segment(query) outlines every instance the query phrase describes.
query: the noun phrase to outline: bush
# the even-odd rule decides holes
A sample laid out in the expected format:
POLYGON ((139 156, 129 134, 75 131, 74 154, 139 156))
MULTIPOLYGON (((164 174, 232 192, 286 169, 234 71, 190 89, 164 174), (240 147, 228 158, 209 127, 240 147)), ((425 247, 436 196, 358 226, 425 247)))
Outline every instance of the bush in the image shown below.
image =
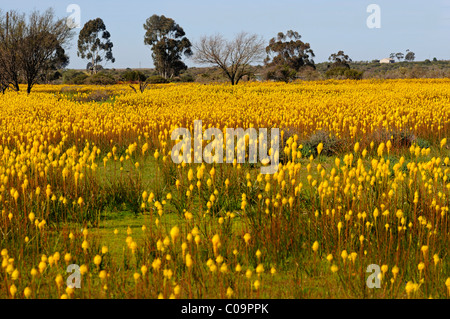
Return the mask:
POLYGON ((346 79, 361 80, 364 72, 344 67, 335 67, 328 70, 327 70, 325 74, 327 78, 346 79))
POLYGON ((146 75, 139 71, 135 70, 128 70, 122 75, 122 79, 125 81, 134 82, 142 81, 142 82, 146 81, 147 78, 146 75))
POLYGON ((180 77, 181 82, 194 82, 195 80, 194 76, 190 74, 182 74, 180 77))
POLYGON ((83 72, 78 71, 74 70, 68 70, 64 72, 62 76, 62 80, 64 84, 75 84, 79 85, 84 83, 84 82, 88 76, 83 72))
POLYGON ((342 149, 344 144, 342 140, 337 137, 332 133, 328 132, 324 130, 319 130, 313 134, 303 143, 302 156, 308 156, 312 154, 314 156, 318 156, 317 147, 321 142, 323 144, 323 148, 321 154, 327 156, 332 156, 338 154, 342 149))
POLYGON ((158 75, 153 75, 155 76, 150 76, 147 80, 148 83, 153 84, 159 84, 168 83, 169 81, 163 77, 158 75))
POLYGON ((331 78, 341 79, 344 78, 344 73, 349 69, 345 67, 335 67, 327 70, 325 73, 326 78, 330 79, 331 78))
POLYGON ((98 73, 88 77, 85 81, 86 84, 97 85, 109 85, 116 84, 116 81, 113 76, 103 73, 98 73))
POLYGON ((384 143, 391 139, 392 147, 410 147, 415 141, 416 143, 417 138, 414 133, 406 129, 401 130, 397 129, 386 130, 385 128, 372 132, 371 140, 377 144, 384 143))
POLYGON ((359 71, 354 69, 348 69, 344 72, 344 76, 348 79, 359 80, 361 80, 364 72, 363 71, 359 71))

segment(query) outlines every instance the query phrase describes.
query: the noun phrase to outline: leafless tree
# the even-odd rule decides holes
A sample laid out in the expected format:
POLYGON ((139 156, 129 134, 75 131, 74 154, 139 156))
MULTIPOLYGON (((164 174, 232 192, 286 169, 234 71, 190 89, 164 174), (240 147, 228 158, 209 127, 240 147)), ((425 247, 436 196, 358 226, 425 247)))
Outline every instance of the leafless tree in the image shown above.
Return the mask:
POLYGON ((69 40, 73 37, 73 33, 66 24, 66 19, 55 20, 53 9, 47 9, 42 15, 39 11, 35 11, 30 14, 25 29, 21 49, 18 55, 20 68, 23 70, 23 75, 27 83, 27 93, 30 93, 31 89, 38 79, 39 75, 46 70, 51 60, 55 59, 59 48, 66 46, 69 40))
POLYGON ((20 51, 25 27, 25 15, 15 11, 11 11, 4 14, 0 10, 0 81, 1 91, 4 92, 9 87, 17 91, 19 90, 20 70, 20 66, 18 62, 18 55, 20 51))
POLYGON ((218 34, 211 36, 203 36, 198 43, 194 44, 195 51, 193 60, 200 64, 204 64, 217 65, 229 79, 232 85, 238 84, 240 79, 245 75, 248 75, 250 64, 262 61, 264 57, 265 48, 263 39, 257 35, 241 32, 232 41, 227 41, 222 35, 218 34))

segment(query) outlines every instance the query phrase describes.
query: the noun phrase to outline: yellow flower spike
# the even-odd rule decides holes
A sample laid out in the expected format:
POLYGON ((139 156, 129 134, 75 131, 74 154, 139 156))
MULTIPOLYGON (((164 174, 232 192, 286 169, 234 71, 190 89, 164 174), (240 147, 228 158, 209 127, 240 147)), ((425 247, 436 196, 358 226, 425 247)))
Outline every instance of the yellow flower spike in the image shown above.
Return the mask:
POLYGON ((323 149, 323 143, 321 143, 323 142, 319 143, 317 147, 317 151, 318 155, 320 155, 323 149))
POLYGON ((11 279, 14 281, 18 279, 20 274, 18 270, 16 268, 11 274, 11 279))
POLYGON ((342 222, 338 222, 337 229, 338 227, 338 232, 340 235, 340 232, 342 228, 343 227, 342 222))
POLYGON ((424 257, 425 258, 426 258, 428 251, 429 248, 427 247, 429 246, 423 245, 421 248, 422 253, 424 257))
POLYGON ((249 233, 246 233, 244 236, 245 243, 248 245, 249 241, 250 241, 251 237, 249 233))
POLYGON ((381 266, 381 270, 383 274, 383 275, 387 272, 389 267, 387 266, 389 265, 383 265, 381 266))
POLYGON ((87 274, 88 270, 88 267, 84 264, 80 266, 80 274, 82 275, 87 274))
POLYGON ((356 142, 354 146, 354 151, 356 154, 359 150, 360 146, 359 142, 356 142))
POLYGON ((152 270, 159 271, 161 264, 161 260, 159 258, 155 259, 152 263, 152 267, 154 269, 152 270))
POLYGON ((338 271, 338 267, 337 266, 333 264, 330 269, 332 269, 330 270, 334 273, 338 271))
POLYGON ((216 256, 217 252, 218 248, 219 248, 221 243, 220 242, 220 238, 218 234, 214 235, 212 239, 214 253, 216 256))
POLYGON ((31 288, 27 287, 24 289, 24 297, 28 299, 31 295, 32 293, 32 292, 31 288))
POLYGON ((363 235, 360 235, 359 240, 362 245, 364 240, 365 239, 363 235))
POLYGON ((226 292, 226 296, 229 298, 230 298, 232 297, 234 293, 232 288, 230 287, 228 287, 226 292))
POLYGON ((350 258, 353 264, 354 264, 357 257, 357 253, 356 252, 352 252, 350 255, 350 258))
POLYGON ((347 260, 348 254, 346 250, 343 250, 341 254, 341 256, 345 263, 346 258, 347 260))
POLYGON ((425 267, 425 264, 422 262, 421 261, 418 265, 418 269, 420 273, 425 267))
POLYGON ((328 254, 330 255, 327 255, 326 259, 330 262, 334 259, 333 258, 332 254, 328 254))
POLYGON ((47 266, 47 264, 45 262, 41 261, 38 266, 39 272, 42 274, 46 268, 47 266))
POLYGON ((59 289, 64 283, 63 277, 59 274, 58 274, 55 279, 56 284, 58 287, 59 289))
POLYGON ((228 271, 228 267, 226 263, 223 263, 220 268, 220 271, 223 273, 227 273, 228 271))
POLYGON ((14 298, 17 292, 17 288, 14 284, 10 286, 9 291, 11 295, 12 298, 14 298))
POLYGON ((103 270, 99 272, 99 278, 102 280, 106 279, 107 275, 107 272, 104 270, 103 270))
POLYGON ((435 266, 439 263, 440 259, 438 255, 439 254, 434 254, 433 259, 435 266))
POLYGON ((264 272, 264 268, 262 264, 259 264, 256 269, 256 273, 259 274, 263 273, 264 272))
POLYGON ((89 244, 85 239, 82 243, 82 249, 86 252, 87 249, 89 249, 89 244))
POLYGON ((178 238, 180 233, 180 229, 176 226, 175 226, 171 229, 170 234, 170 235, 172 239, 172 243, 175 244, 176 239, 178 238))
POLYGON ((32 277, 36 277, 38 273, 36 269, 35 268, 32 268, 31 272, 30 270, 30 273, 32 277))
POLYGON ((316 240, 313 244, 312 249, 314 252, 318 252, 317 251, 319 248, 319 244, 316 240))
POLYGON ((94 258, 93 263, 94 261, 94 263, 97 267, 101 264, 102 260, 102 257, 100 255, 96 255, 94 258))

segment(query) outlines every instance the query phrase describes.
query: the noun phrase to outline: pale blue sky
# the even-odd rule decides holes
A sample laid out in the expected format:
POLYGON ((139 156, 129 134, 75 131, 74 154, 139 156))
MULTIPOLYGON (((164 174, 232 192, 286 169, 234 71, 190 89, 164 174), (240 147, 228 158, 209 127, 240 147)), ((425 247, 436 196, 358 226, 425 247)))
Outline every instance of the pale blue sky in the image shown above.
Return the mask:
MULTIPOLYGON (((405 52, 407 48, 416 53, 416 61, 435 58, 450 60, 450 0, 305 0, 280 0, 276 1, 258 0, 228 0, 224 1, 204 0, 166 0, 162 1, 146 0, 24 0, 15 1, 0 0, 2 10, 16 9, 25 13, 34 9, 43 10, 53 6, 58 17, 67 17, 66 7, 70 4, 78 4, 81 9, 81 24, 98 17, 103 19, 114 43, 113 54, 117 60, 115 64, 108 63, 106 67, 124 68, 153 67, 150 48, 143 43, 144 32, 143 25, 145 20, 153 14, 164 15, 174 19, 185 31, 188 38, 194 43, 202 35, 221 33, 230 38, 240 31, 260 34, 267 42, 279 32, 291 29, 299 32, 304 42, 309 42, 316 55, 315 62, 325 62, 331 54, 343 49, 354 61, 387 58, 391 52, 405 52), (367 6, 372 3, 381 6, 381 29, 369 29, 365 23, 369 15, 366 11, 367 6)), ((76 45, 79 29, 75 29, 76 33, 69 52, 71 62, 68 68, 84 68, 87 63, 76 56, 76 45)), ((193 66, 192 62, 187 59, 186 64, 193 66)))

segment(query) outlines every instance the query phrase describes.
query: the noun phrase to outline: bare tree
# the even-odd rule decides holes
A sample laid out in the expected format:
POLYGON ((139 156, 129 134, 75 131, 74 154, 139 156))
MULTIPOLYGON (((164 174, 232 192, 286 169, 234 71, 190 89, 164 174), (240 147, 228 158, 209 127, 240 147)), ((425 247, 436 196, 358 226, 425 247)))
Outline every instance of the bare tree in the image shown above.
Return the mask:
POLYGON ((262 61, 264 58, 265 48, 263 39, 256 35, 251 35, 245 32, 240 32, 233 40, 229 41, 225 40, 222 35, 218 34, 209 37, 204 36, 194 46, 195 51, 193 60, 200 64, 206 64, 217 65, 229 79, 232 85, 238 84, 240 79, 245 75, 248 75, 250 64, 262 61))
POLYGON ((29 17, 25 29, 21 49, 18 54, 18 61, 20 66, 23 71, 23 75, 27 83, 27 93, 30 93, 33 86, 42 72, 46 71, 49 65, 49 61, 55 60, 60 53, 61 48, 65 47, 70 39, 73 37, 73 34, 66 24, 66 19, 55 20, 53 9, 48 9, 42 14, 38 11, 32 12, 29 17))
POLYGON ((3 92, 10 87, 19 92, 19 86, 20 66, 18 62, 18 55, 21 49, 23 39, 23 35, 25 27, 25 15, 14 11, 9 11, 4 16, 0 10, 0 81, 1 91, 3 92))

